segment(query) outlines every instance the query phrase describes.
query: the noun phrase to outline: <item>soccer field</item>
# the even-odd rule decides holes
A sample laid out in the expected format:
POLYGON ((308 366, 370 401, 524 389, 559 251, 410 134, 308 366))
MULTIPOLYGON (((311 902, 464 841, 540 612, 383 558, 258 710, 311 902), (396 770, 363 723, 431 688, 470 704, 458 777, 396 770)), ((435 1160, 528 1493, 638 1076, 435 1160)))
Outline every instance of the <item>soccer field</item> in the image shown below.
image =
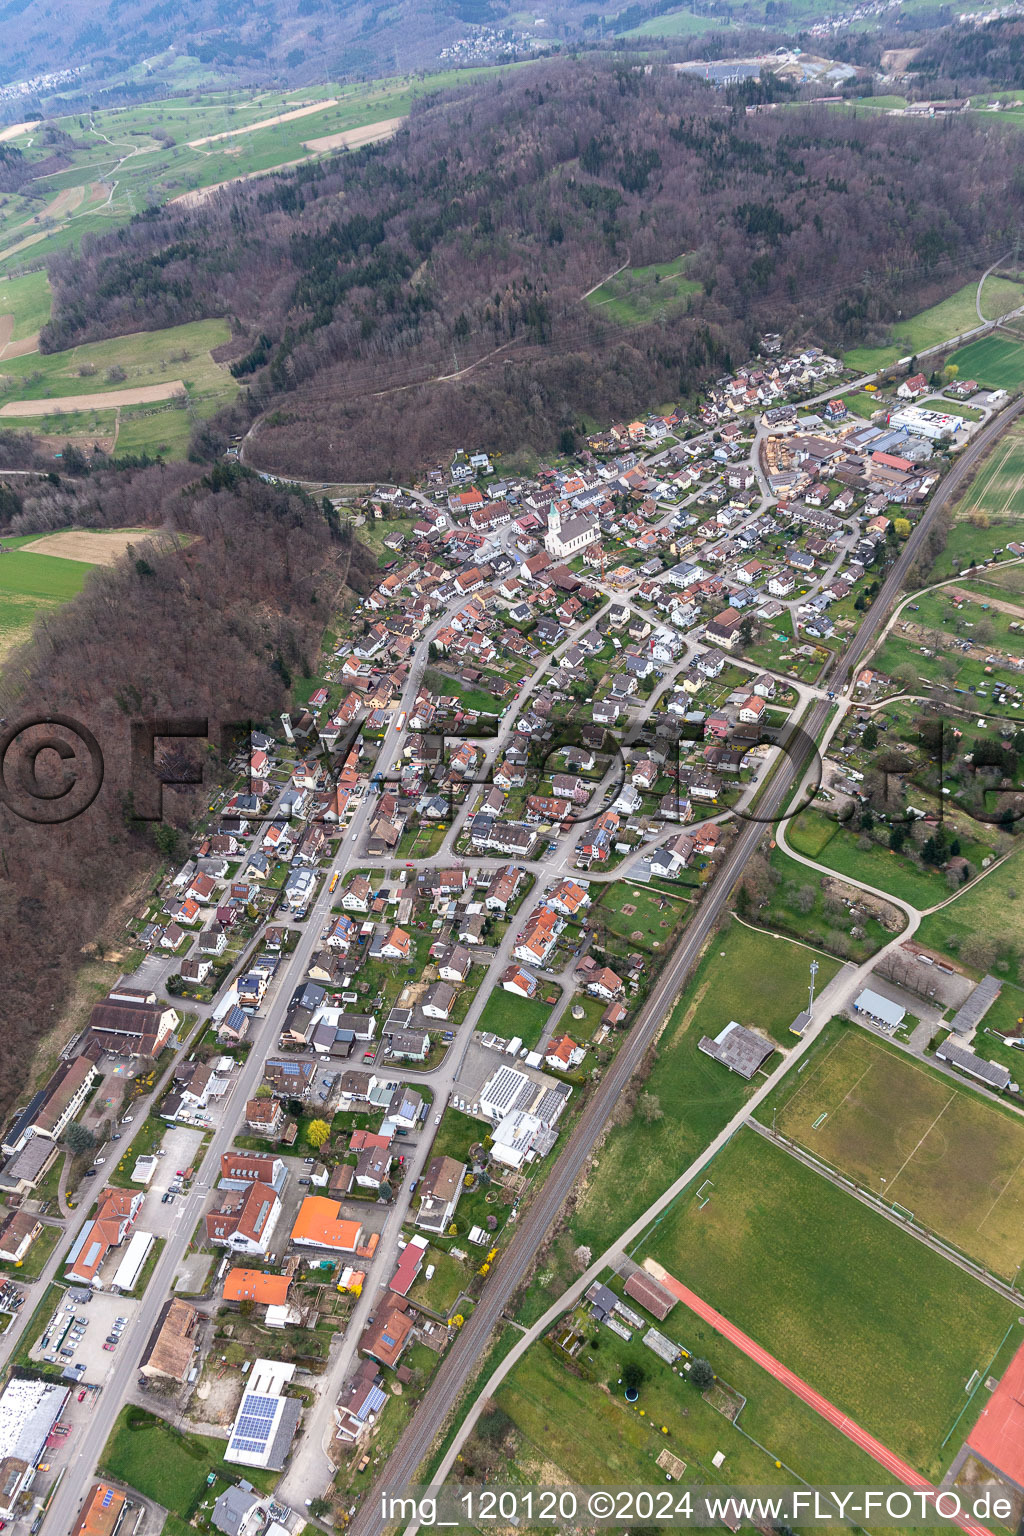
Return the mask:
POLYGON ((846 1029, 806 1068, 796 1089, 778 1106, 776 1128, 875 1194, 913 1213, 916 1221, 1010 1281, 1024 1255, 1024 1123, 990 1105, 967 1088, 933 1074, 860 1030, 846 1029))
MULTIPOLYGON (((1020 1341, 1019 1308, 768 1140, 744 1129, 715 1157, 698 1189, 688 1189, 632 1255, 640 1262, 648 1254, 827 1398, 927 1476, 935 1478, 949 1465, 955 1447, 942 1443, 968 1400, 964 1392, 976 1372, 986 1375, 994 1358, 1020 1341)), ((716 1365, 717 1338, 710 1332, 694 1341, 716 1365)))

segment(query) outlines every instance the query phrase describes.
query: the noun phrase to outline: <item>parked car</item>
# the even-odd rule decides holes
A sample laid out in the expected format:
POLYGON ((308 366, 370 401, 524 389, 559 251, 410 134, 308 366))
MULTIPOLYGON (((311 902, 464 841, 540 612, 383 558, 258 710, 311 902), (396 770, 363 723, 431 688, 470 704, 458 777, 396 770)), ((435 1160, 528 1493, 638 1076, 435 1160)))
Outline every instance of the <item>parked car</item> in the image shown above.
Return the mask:
POLYGON ((85 1400, 87 1393, 85 1388, 78 1394, 77 1401, 80 1403, 85 1400))
POLYGON ((104 1351, 111 1352, 116 1348, 116 1343, 105 1342, 103 1346, 104 1351))
POLYGON ((311 1185, 311 1179, 308 1177, 303 1177, 298 1180, 298 1184, 301 1186, 307 1186, 311 1185))

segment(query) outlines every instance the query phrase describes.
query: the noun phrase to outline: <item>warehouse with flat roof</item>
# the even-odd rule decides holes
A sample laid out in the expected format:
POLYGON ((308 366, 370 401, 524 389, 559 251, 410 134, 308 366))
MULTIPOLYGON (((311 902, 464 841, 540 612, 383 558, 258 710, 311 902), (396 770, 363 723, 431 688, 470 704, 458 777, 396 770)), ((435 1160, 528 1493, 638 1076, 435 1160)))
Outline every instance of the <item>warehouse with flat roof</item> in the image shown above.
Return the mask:
POLYGON ((902 1023, 906 1015, 906 1009, 889 999, 869 988, 864 988, 853 1003, 854 1012, 865 1016, 881 1028, 889 1032, 895 1031, 902 1023))

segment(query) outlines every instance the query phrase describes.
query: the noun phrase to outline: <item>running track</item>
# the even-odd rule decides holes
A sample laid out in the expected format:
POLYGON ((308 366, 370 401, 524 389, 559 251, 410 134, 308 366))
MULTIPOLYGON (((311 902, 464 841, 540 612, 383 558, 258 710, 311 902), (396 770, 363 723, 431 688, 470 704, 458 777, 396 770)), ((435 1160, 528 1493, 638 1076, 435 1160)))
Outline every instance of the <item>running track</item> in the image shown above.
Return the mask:
MULTIPOLYGON (((712 1327, 893 1475, 900 1484, 915 1490, 928 1490, 933 1486, 920 1474, 721 1314, 652 1259, 647 1258, 643 1267, 663 1286, 712 1327)), ((959 1518, 955 1523, 970 1536, 992 1536, 985 1526, 959 1518)))

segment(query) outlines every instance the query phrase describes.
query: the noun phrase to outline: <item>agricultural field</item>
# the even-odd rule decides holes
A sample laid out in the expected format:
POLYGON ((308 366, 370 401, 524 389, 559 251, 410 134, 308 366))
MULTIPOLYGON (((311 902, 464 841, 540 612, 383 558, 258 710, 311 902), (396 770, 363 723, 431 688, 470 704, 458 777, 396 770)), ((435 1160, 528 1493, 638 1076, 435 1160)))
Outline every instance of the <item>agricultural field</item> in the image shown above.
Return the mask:
POLYGON ((723 24, 713 15, 699 16, 688 10, 680 10, 651 18, 621 35, 628 38, 641 37, 672 38, 697 34, 723 24))
POLYGON ((51 311, 51 297, 49 281, 45 271, 39 270, 19 276, 0 278, 0 361, 4 355, 5 344, 12 342, 27 341, 35 336, 43 325, 49 320, 51 311), (5 317, 9 317, 9 335, 4 334, 5 317))
MULTIPOLYGON (((895 325, 893 343, 882 347, 853 349, 845 354, 844 363, 860 372, 870 372, 890 366, 904 356, 911 356, 958 336, 979 324, 975 303, 978 283, 974 280, 940 303, 895 325)), ((986 280, 983 291, 983 312, 987 318, 994 318, 1024 303, 1024 287, 1010 279, 994 276, 986 280)))
POLYGON ((973 521, 989 534, 988 551, 1016 536, 1024 522, 1024 421, 1018 420, 1011 425, 996 444, 957 505, 956 512, 957 521, 973 521))
POLYGON ((19 415, 28 415, 25 404, 39 402, 42 410, 54 410, 56 402, 67 401, 67 409, 88 409, 93 403, 102 408, 104 395, 112 395, 117 406, 128 406, 135 402, 123 397, 137 391, 172 393, 170 386, 180 380, 198 402, 215 400, 218 405, 233 398, 237 388, 226 367, 214 361, 210 353, 230 339, 230 328, 224 320, 207 320, 150 332, 141 332, 78 346, 67 351, 4 360, 0 377, 0 416, 10 416, 12 402, 20 405, 19 415))
POLYGON ((1018 1308, 752 1131, 741 1131, 715 1159, 699 1189, 685 1192, 635 1255, 648 1254, 926 1476, 934 1479, 951 1459, 941 1443, 965 1404, 964 1390, 978 1371, 984 1377, 1004 1344, 1021 1342, 1018 1308))
POLYGON ((211 353, 231 335, 226 322, 214 320, 84 344, 63 353, 0 357, 0 429, 30 430, 42 437, 58 459, 63 445, 70 442, 88 451, 96 444, 109 454, 143 454, 184 459, 194 418, 208 418, 234 398, 238 389, 226 366, 214 361, 211 353))
POLYGON ((38 414, 19 416, 16 420, 0 419, 0 437, 4 431, 32 432, 43 440, 41 448, 52 452, 55 459, 62 456, 65 445, 70 444, 90 453, 95 445, 107 453, 115 453, 118 434, 118 410, 112 407, 73 411, 55 410, 48 412, 42 406, 38 414))
POLYGON ((193 423, 186 404, 168 404, 124 408, 120 412, 113 452, 117 455, 146 455, 180 461, 186 457, 193 423))
POLYGON ((972 342, 952 355, 949 361, 958 367, 960 379, 975 379, 982 387, 1012 390, 1024 383, 1024 345, 1003 336, 990 335, 972 342))
POLYGON ((1009 427, 995 445, 956 505, 953 525, 948 534, 944 551, 934 567, 933 576, 937 578, 948 573, 954 575, 970 565, 989 560, 994 549, 1003 547, 1011 540, 1019 540, 1024 532, 1024 421, 1018 420, 1009 427))
MULTIPOLYGON (((1024 1256, 1024 1121, 913 1061, 897 1049, 859 1029, 837 1023, 816 1046, 813 1060, 803 1071, 797 1084, 785 1084, 775 1097, 774 1115, 777 1129, 873 1193, 912 1213, 917 1222, 1010 1282, 1024 1256)), ((760 1117, 770 1124, 773 1116, 763 1107, 760 1117)))
POLYGON ((78 245, 84 233, 102 233, 128 221, 143 206, 196 195, 234 179, 263 174, 291 164, 369 142, 394 132, 417 98, 494 73, 494 66, 341 85, 308 86, 288 92, 194 91, 191 96, 55 118, 44 129, 20 136, 17 144, 31 162, 41 162, 53 153, 47 128, 71 135, 72 146, 60 145, 73 163, 28 185, 28 195, 9 195, 0 214, 0 271, 48 258, 54 252, 78 245))
POLYGON ((56 609, 79 592, 91 568, 89 563, 15 549, 0 556, 0 658, 28 638, 37 613, 56 609))
POLYGON ((0 657, 29 638, 36 614, 56 609, 79 593, 93 565, 110 565, 122 555, 127 544, 152 536, 150 530, 129 530, 104 531, 76 530, 40 536, 32 535, 13 540, 0 540, 0 657))
POLYGON ((609 279, 587 296, 587 303, 607 318, 624 325, 638 325, 652 320, 674 308, 690 294, 700 290, 700 283, 685 276, 691 258, 684 254, 673 261, 639 268, 628 268, 609 279))

